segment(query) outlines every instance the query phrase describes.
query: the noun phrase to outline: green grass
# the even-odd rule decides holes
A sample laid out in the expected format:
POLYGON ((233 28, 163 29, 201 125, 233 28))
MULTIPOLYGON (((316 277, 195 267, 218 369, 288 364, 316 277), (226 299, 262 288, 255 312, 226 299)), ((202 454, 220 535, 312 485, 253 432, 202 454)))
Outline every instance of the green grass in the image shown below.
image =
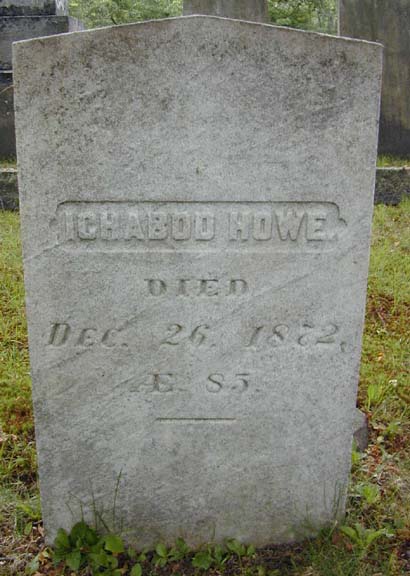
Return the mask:
POLYGON ((396 157, 389 155, 380 155, 377 160, 377 166, 380 167, 410 167, 410 158, 404 158, 396 157))
POLYGON ((16 168, 17 166, 16 159, 11 158, 9 159, 0 159, 0 169, 9 168, 16 168))
MULTIPOLYGON (((369 416, 371 445, 365 454, 354 452, 352 482, 345 528, 325 532, 314 540, 292 547, 261 550, 254 557, 238 559, 233 554, 221 569, 211 568, 204 573, 248 576, 398 576, 410 572, 410 355, 410 200, 396 207, 377 206, 375 210, 367 311, 360 380, 359 405, 369 416)), ((62 569, 53 570, 47 550, 43 545, 36 477, 36 464, 30 396, 30 385, 18 216, 13 213, 0 213, 0 565, 0 575, 25 574, 25 568, 34 557, 39 554, 32 571, 38 568, 39 574, 63 574, 62 569)), ((192 567, 192 555, 161 568, 154 566, 152 556, 148 555, 142 563, 143 574, 201 574, 200 570, 192 567)), ((124 557, 119 558, 126 575, 132 563, 124 557)))

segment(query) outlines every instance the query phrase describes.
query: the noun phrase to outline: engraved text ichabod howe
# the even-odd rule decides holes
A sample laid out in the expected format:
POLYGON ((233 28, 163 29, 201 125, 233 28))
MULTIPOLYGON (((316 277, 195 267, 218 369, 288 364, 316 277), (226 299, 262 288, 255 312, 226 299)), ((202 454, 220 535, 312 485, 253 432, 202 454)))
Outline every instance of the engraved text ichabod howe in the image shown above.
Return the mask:
POLYGON ((134 202, 66 202, 60 205, 57 212, 58 230, 58 242, 66 247, 105 250, 172 249, 205 250, 221 248, 239 250, 244 247, 264 251, 271 249, 333 249, 347 225, 339 216, 339 209, 336 204, 323 202, 134 202))

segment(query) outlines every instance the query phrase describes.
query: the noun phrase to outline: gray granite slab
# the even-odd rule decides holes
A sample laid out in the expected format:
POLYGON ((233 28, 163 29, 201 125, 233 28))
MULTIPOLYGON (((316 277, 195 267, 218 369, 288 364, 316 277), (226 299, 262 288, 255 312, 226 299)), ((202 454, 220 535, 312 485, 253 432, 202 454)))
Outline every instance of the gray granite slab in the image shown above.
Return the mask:
POLYGON ((171 543, 180 535, 191 545, 233 537, 259 545, 302 539, 343 515, 349 473, 366 291, 375 170, 382 50, 378 45, 228 19, 194 16, 108 28, 14 44, 15 91, 20 191, 31 364, 43 513, 48 540, 83 516, 90 521, 101 518, 135 544, 171 543))
POLYGON ((201 14, 240 19, 249 21, 268 22, 269 18, 267 0, 183 0, 183 13, 186 15, 201 14))
POLYGON ((410 0, 340 0, 339 5, 340 34, 344 36, 350 36, 380 42, 385 46, 385 50, 379 143, 379 153, 405 157, 410 157, 410 68, 409 64, 410 56, 410 0))
POLYGON ((68 15, 68 0, 0 0, 0 16, 17 16, 50 15, 68 15))
MULTIPOLYGON (((376 180, 374 200, 374 204, 397 205, 404 199, 410 196, 410 168, 406 167, 387 167, 383 168, 379 167, 376 172, 376 180)), ((13 170, 11 178, 0 169, 0 207, 10 206, 9 198, 11 198, 12 209, 18 209, 18 198, 17 171, 13 170)), ((3 141, 0 137, 0 149, 3 141)), ((14 116, 13 118, 13 135, 14 133, 14 116)))

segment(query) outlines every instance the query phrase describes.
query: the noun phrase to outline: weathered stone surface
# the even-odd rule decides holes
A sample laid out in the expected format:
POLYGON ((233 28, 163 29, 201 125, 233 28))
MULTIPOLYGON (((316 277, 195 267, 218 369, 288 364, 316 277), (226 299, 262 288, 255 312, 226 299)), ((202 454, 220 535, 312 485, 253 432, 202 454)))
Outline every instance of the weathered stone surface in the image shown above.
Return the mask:
POLYGON ((303 538, 342 514, 349 471, 367 277, 381 72, 381 46, 229 19, 195 16, 96 30, 21 43, 14 46, 18 153, 30 347, 43 511, 48 539, 83 515, 92 522, 96 511, 110 524, 115 500, 118 525, 131 543, 171 542, 181 535, 191 544, 233 537, 260 545, 303 538))
POLYGON ((12 73, 9 69, 8 71, 0 71, 0 158, 7 158, 15 156, 15 133, 14 120, 13 97, 13 88, 12 73))
POLYGON ((267 0, 183 0, 183 11, 185 15, 201 14, 240 19, 249 21, 268 22, 269 19, 268 12, 267 0))
POLYGON ((68 0, 0 0, 0 16, 24 16, 47 15, 68 15, 68 0))
POLYGON ((344 36, 349 36, 381 42, 385 46, 384 59, 383 85, 379 139, 379 152, 385 154, 392 154, 398 156, 410 156, 410 68, 409 64, 410 56, 410 0, 340 0, 339 4, 340 8, 340 33, 344 36))
POLYGON ((0 18, 0 70, 7 70, 11 68, 12 60, 12 43, 23 40, 69 32, 83 29, 82 23, 76 19, 65 16, 40 16, 26 17, 6 17, 0 18))
POLYGON ((0 0, 0 158, 14 156, 16 155, 15 144, 13 99, 13 88, 11 83, 12 51, 12 42, 84 29, 82 23, 75 19, 67 16, 38 15, 30 16, 26 14, 43 14, 47 13, 62 14, 67 11, 67 2, 63 0, 50 1, 40 0, 0 0))
POLYGON ((19 205, 18 198, 17 175, 17 170, 13 168, 0 168, 0 210, 17 210, 19 205))
MULTIPOLYGON (((377 168, 375 192, 374 200, 375 204, 397 205, 405 198, 410 196, 410 168, 405 167, 391 168, 377 168)), ((14 175, 7 179, 7 195, 14 198, 18 199, 17 179, 14 175)), ((6 189, 0 184, 0 195, 6 189)), ((5 182, 4 176, 1 182, 5 182)), ((17 209, 18 204, 14 205, 17 209)), ((14 132, 14 123, 13 130, 14 132)))

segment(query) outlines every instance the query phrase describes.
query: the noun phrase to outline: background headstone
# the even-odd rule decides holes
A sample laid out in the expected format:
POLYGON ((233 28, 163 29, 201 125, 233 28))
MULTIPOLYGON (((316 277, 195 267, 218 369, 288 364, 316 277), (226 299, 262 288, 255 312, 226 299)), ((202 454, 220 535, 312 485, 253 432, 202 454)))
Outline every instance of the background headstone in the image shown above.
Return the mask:
POLYGON ((14 168, 4 168, 0 167, 0 210, 18 210, 19 203, 17 181, 17 170, 14 168))
POLYGON ((12 43, 23 40, 69 32, 83 29, 82 26, 76 19, 66 16, 32 16, 28 17, 0 17, 0 70, 10 70, 12 66, 12 43))
POLYGON ((24 16, 47 15, 68 15, 68 0, 0 0, 0 16, 24 16))
POLYGON ((410 0, 339 0, 339 26, 341 35, 381 42, 385 46, 384 55, 383 87, 382 96, 379 138, 379 153, 406 157, 410 157, 410 15, 410 0))
POLYGON ((199 14, 212 15, 216 16, 234 18, 251 21, 268 22, 269 19, 268 12, 267 0, 183 0, 183 13, 186 15, 199 14))
POLYGON ((12 43, 18 41, 84 29, 82 23, 75 19, 68 16, 68 1, 64 0, 0 0, 0 159, 16 156, 13 100, 12 55, 12 43))
POLYGON ((0 159, 15 156, 16 151, 14 118, 13 95, 13 91, 12 70, 0 70, 0 159))
POLYGON ((349 474, 366 291, 374 181, 382 50, 379 45, 217 17, 193 16, 89 31, 15 44, 14 51, 20 194, 32 377, 43 514, 49 542, 60 526, 68 528, 83 515, 90 522, 101 517, 112 527, 114 502, 117 522, 130 544, 149 545, 183 536, 191 546, 232 537, 259 545, 301 539, 342 516, 349 474))

